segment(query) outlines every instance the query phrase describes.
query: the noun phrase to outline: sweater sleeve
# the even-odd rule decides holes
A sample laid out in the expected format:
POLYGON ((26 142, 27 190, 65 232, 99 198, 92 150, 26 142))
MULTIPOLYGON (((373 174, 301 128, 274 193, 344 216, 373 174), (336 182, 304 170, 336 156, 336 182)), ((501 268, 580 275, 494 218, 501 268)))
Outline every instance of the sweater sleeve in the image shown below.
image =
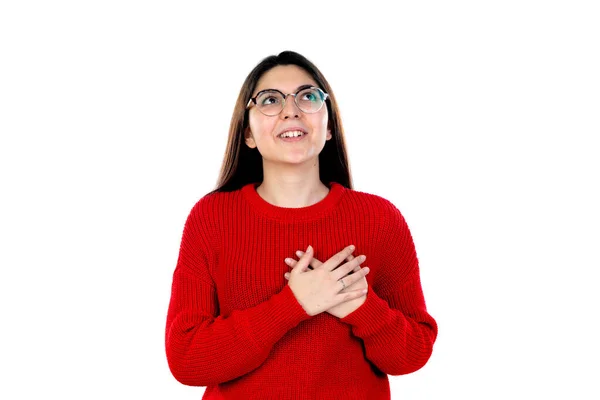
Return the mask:
POLYGON ((166 326, 166 354, 169 367, 174 377, 183 384, 194 386, 207 386, 228 381, 246 374, 260 366, 267 358, 274 344, 288 331, 310 317, 298 302, 288 285, 281 291, 262 303, 243 310, 235 310, 226 317, 219 315, 219 310, 216 286, 212 277, 210 264, 215 262, 215 246, 211 238, 215 236, 208 217, 211 213, 202 198, 194 207, 185 224, 177 264, 174 272, 166 326))
POLYGON ((384 373, 391 375, 399 375, 411 373, 423 367, 430 358, 438 330, 436 321, 428 314, 421 285, 418 263, 414 244, 408 227, 399 210, 389 202, 391 213, 386 213, 387 229, 382 229, 385 243, 380 240, 381 268, 368 290, 366 300, 359 308, 340 320, 350 324, 355 335, 363 340, 367 358, 384 373))

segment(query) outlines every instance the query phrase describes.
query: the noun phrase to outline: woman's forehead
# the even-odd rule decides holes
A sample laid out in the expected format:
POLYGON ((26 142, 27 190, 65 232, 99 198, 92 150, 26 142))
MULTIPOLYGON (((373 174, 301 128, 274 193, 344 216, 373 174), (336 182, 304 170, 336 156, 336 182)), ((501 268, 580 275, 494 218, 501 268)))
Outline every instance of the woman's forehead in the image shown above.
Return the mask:
POLYGON ((316 82, 312 78, 306 71, 301 68, 294 65, 289 65, 285 66, 276 66, 261 76, 257 83, 254 93, 267 89, 277 89, 285 93, 293 93, 300 87, 307 85, 317 86, 316 82))

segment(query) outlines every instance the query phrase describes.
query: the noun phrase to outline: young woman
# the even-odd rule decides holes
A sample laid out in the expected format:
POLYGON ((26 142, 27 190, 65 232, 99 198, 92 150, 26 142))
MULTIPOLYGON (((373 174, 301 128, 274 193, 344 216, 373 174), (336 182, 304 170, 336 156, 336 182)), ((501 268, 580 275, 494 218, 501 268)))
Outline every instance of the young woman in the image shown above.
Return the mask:
POLYGON ((248 75, 238 96, 229 131, 229 140, 217 188, 200 199, 192 209, 185 224, 177 263, 174 273, 166 329, 166 355, 173 376, 184 385, 207 386, 203 399, 390 399, 389 375, 409 374, 424 366, 430 357, 437 334, 437 324, 427 311, 420 282, 418 261, 409 228, 399 210, 385 198, 352 189, 342 125, 333 91, 317 67, 299 53, 288 51, 263 59, 248 75))

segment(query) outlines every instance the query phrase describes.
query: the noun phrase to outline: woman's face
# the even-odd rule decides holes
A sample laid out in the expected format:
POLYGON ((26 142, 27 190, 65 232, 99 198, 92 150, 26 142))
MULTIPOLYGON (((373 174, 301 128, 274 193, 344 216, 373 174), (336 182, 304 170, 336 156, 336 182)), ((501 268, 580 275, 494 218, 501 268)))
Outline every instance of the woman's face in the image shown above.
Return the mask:
MULTIPOLYGON (((317 113, 304 113, 297 107, 293 96, 287 96, 284 108, 279 115, 269 116, 262 114, 255 105, 249 109, 249 125, 245 133, 246 143, 250 148, 257 148, 264 160, 288 163, 301 163, 316 158, 322 150, 326 141, 331 139, 332 135, 328 129, 328 112, 325 103, 317 113), (278 137, 281 132, 293 127, 305 130, 307 134, 300 141, 287 142, 278 137)), ((253 98, 259 92, 266 89, 276 89, 285 94, 295 93, 300 86, 307 85, 318 86, 309 74, 303 69, 295 65, 286 65, 273 67, 260 78, 252 95, 253 98)))

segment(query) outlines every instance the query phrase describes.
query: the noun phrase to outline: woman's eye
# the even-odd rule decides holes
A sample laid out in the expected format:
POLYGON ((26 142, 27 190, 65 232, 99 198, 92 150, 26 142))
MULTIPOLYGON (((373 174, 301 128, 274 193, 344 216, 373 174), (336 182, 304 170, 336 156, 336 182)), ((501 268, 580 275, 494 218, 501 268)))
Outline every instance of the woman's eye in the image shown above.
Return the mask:
POLYGON ((271 104, 275 104, 279 101, 278 100, 276 97, 272 96, 267 96, 269 97, 265 97, 261 102, 261 104, 266 105, 271 104))
POLYGON ((314 93, 305 93, 303 97, 304 97, 304 100, 315 101, 316 99, 316 97, 314 93))

